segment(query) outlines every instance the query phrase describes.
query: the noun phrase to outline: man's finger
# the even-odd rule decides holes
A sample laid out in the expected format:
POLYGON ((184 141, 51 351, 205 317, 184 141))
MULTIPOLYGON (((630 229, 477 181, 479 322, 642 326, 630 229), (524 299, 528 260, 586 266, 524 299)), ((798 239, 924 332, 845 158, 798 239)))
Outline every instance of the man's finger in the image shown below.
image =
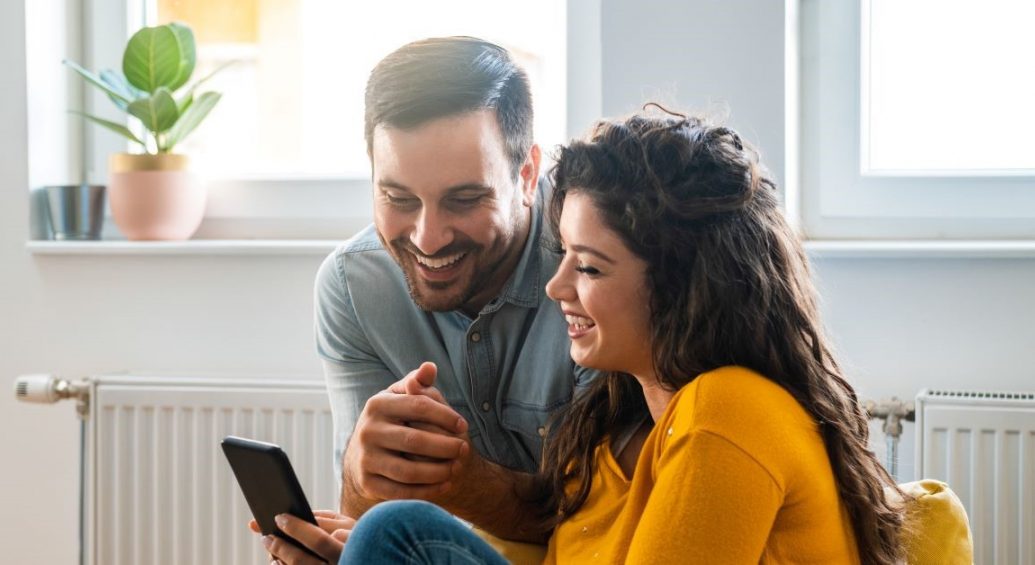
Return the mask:
POLYGON ((452 482, 447 482, 430 485, 414 485, 400 483, 381 476, 367 476, 364 487, 365 492, 374 497, 386 500, 413 499, 424 500, 431 500, 448 492, 452 489, 452 482))
POLYGON ((461 438, 416 428, 412 426, 388 424, 368 426, 361 431, 360 441, 370 449, 377 449, 446 460, 462 457, 466 452, 466 442, 461 438))
POLYGON ((423 362, 419 368, 411 374, 414 378, 421 386, 428 387, 433 386, 437 375, 437 366, 431 362, 423 362))
POLYGON ((465 433, 467 429, 467 422, 454 409, 427 396, 384 393, 379 393, 368 400, 364 411, 367 418, 379 418, 393 420, 400 422, 422 422, 435 425, 453 433, 465 433))
MULTIPOLYGON (((435 364, 431 362, 425 362, 419 367, 391 385, 388 390, 397 394, 423 394, 428 388, 433 390, 433 385, 437 376, 437 368, 435 364)), ((444 402, 437 390, 435 389, 436 399, 444 402)))

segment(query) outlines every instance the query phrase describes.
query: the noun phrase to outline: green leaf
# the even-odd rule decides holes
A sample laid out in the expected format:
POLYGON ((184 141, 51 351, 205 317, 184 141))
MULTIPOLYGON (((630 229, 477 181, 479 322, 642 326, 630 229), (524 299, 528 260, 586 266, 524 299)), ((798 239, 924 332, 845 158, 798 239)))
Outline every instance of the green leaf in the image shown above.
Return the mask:
POLYGON ((221 94, 214 92, 205 92, 195 99, 195 100, 167 134, 165 146, 167 150, 171 150, 173 146, 180 142, 198 126, 221 98, 221 94))
POLYGON ((128 104, 133 101, 132 98, 128 97, 121 92, 113 88, 108 84, 101 77, 90 71, 69 60, 63 60, 64 64, 72 69, 85 78, 89 82, 102 89, 114 100, 119 100, 126 104, 128 104))
POLYGON ((147 129, 156 134, 166 131, 175 125, 180 116, 175 101, 166 87, 159 87, 153 95, 133 102, 128 105, 128 112, 142 121, 147 129))
POLYGON ((123 59, 123 71, 130 84, 153 95, 160 87, 169 87, 178 79, 181 68, 182 52, 179 40, 173 30, 166 26, 145 27, 134 34, 127 44, 123 59))
POLYGON ((180 62, 179 73, 176 79, 169 87, 170 91, 175 91, 184 85, 188 81, 194 70, 196 61, 195 40, 192 30, 188 26, 174 22, 166 25, 174 32, 178 40, 181 52, 181 58, 180 62))
POLYGON ((72 110, 71 112, 81 116, 94 123, 113 131, 142 146, 146 147, 143 141, 138 138, 125 126, 121 124, 96 117, 85 113, 72 110))
POLYGON ((190 89, 181 99, 177 101, 177 105, 179 113, 182 116, 186 111, 190 107, 194 100, 193 95, 193 89, 190 89))
POLYGON ((122 74, 118 72, 110 70, 102 70, 99 76, 102 81, 114 90, 119 92, 122 96, 118 98, 109 93, 109 97, 121 110, 126 111, 128 104, 122 100, 128 99, 133 101, 147 95, 131 86, 122 74))

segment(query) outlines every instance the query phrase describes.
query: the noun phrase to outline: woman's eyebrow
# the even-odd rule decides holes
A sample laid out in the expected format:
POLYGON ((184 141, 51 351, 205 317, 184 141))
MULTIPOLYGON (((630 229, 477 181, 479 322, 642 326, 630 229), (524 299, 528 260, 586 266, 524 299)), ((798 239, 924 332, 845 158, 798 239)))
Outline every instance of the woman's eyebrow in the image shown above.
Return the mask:
POLYGON ((616 262, 605 254, 591 247, 583 245, 571 245, 569 248, 574 251, 581 253, 586 253, 595 256, 604 261, 610 264, 614 264, 616 262))

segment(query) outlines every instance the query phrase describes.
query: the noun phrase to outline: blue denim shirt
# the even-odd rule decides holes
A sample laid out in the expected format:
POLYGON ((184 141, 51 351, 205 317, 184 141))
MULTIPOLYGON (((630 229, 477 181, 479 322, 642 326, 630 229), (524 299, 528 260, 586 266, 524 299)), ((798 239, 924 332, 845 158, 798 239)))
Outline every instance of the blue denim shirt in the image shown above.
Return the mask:
POLYGON ((342 454, 366 401, 428 360, 438 365, 436 385, 453 408, 468 421, 472 445, 486 458, 511 469, 533 472, 541 459, 542 442, 551 413, 571 400, 577 379, 581 387, 597 372, 576 366, 570 357, 570 340, 561 310, 545 296, 545 286, 558 267, 559 257, 543 242, 542 189, 533 210, 529 236, 517 267, 498 297, 487 304, 474 319, 459 311, 429 313, 418 308, 411 298, 402 271, 382 245, 372 225, 338 247, 322 264, 316 279, 316 335, 318 351, 323 360, 334 423, 334 458, 336 475, 340 481, 342 454))

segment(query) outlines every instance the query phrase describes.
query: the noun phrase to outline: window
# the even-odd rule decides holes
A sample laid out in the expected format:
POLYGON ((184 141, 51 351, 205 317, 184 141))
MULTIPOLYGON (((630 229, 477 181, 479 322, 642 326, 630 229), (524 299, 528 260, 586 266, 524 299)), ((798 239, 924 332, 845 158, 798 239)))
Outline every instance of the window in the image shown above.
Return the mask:
POLYGON ((211 80, 211 87, 225 94, 209 122, 182 148, 209 173, 223 177, 326 178, 368 177, 369 167, 363 135, 363 95, 368 73, 382 57, 407 42, 430 36, 476 35, 506 47, 530 75, 536 107, 536 129, 538 141, 552 145, 564 140, 565 3, 552 0, 529 0, 520 4, 476 0, 345 2, 338 0, 284 0, 272 3, 254 0, 158 0, 153 24, 180 20, 195 29, 199 60, 196 76, 202 76, 229 61, 238 61, 211 80))
POLYGON ((1035 147, 1029 133, 1035 125, 1035 80, 1026 70, 1035 41, 1027 31, 1035 21, 1035 7, 1019 0, 995 0, 944 2, 933 0, 850 0, 844 1, 800 0, 800 156, 801 211, 806 233, 811 239, 994 239, 1035 237, 1035 147))
MULTIPOLYGON (((91 66, 109 66, 118 59, 128 35, 141 26, 182 20, 193 28, 198 47, 195 80, 232 59, 234 63, 217 74, 207 86, 223 93, 223 98, 207 119, 177 150, 189 154, 196 167, 209 177, 209 208, 199 237, 345 237, 370 221, 369 166, 363 134, 363 95, 369 70, 386 54, 409 41, 431 36, 474 35, 506 47, 529 74, 536 114, 535 139, 546 149, 566 140, 568 133, 568 2, 553 0, 529 0, 519 4, 473 0, 348 2, 330 0, 97 0, 86 23, 91 66)), ((103 177, 106 154, 126 149, 116 136, 101 132, 89 132, 87 142, 93 178, 103 177)), ((87 106, 102 116, 115 117, 104 98, 92 94, 87 106)))

